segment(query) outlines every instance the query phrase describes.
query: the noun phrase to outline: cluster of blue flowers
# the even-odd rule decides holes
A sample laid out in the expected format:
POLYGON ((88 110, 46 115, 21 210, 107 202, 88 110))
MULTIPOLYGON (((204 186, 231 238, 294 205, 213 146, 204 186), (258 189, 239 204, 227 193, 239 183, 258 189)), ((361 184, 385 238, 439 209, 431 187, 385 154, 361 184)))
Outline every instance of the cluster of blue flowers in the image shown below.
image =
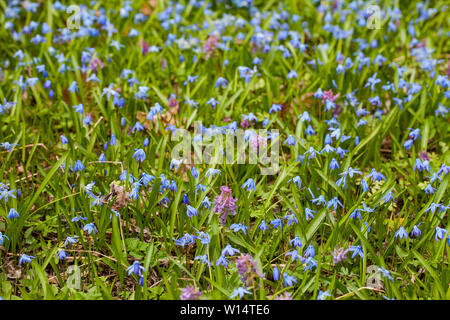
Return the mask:
MULTIPOLYGON (((44 3, 11 0, 4 10, 4 29, 16 49, 0 63, 0 94, 3 99, 0 109, 2 159, 14 157, 16 149, 28 147, 20 139, 14 140, 19 122, 28 117, 21 102, 53 105, 65 112, 53 130, 58 143, 50 148, 58 159, 64 153, 68 158, 61 162, 56 175, 76 198, 60 227, 73 232, 55 244, 59 261, 68 261, 70 250, 82 247, 80 241, 95 244, 96 235, 106 230, 114 218, 120 219, 128 209, 142 215, 144 223, 156 223, 156 217, 176 231, 164 231, 165 239, 184 254, 195 250, 194 261, 232 273, 248 262, 254 275, 263 278, 256 266, 262 259, 279 260, 270 271, 275 284, 281 279, 284 287, 298 286, 298 272, 314 273, 326 258, 331 263, 355 263, 368 257, 366 244, 383 222, 400 246, 406 241, 416 243, 433 233, 435 241, 450 241, 445 216, 449 208, 447 186, 450 167, 445 156, 439 157, 439 150, 447 150, 447 144, 428 146, 438 126, 446 128, 448 123, 449 71, 443 71, 444 60, 434 58, 434 52, 419 28, 437 14, 438 10, 418 1, 413 21, 404 24, 405 12, 393 4, 382 9, 383 33, 370 33, 366 8, 370 1, 311 1, 321 27, 321 34, 317 34, 314 22, 305 15, 293 13, 283 2, 265 11, 249 0, 217 1, 215 5, 206 0, 170 1, 156 11, 157 37, 147 32, 149 15, 128 0, 117 10, 105 9, 103 5, 80 6, 80 25, 74 29, 33 20, 34 13, 46 10, 59 17, 65 14, 67 6, 57 1, 45 8, 44 3), (192 165, 168 156, 167 141, 178 132, 190 128, 195 118, 204 121, 192 142, 201 142, 235 133, 243 128, 245 143, 255 151, 278 139, 282 142, 282 178, 260 176, 251 165, 238 179, 223 166, 192 165), (315 233, 326 216, 328 228, 352 227, 359 233, 339 240, 343 247, 324 249, 324 232, 317 238, 315 233), (282 251, 272 257, 236 256, 249 250, 257 237, 283 240, 282 251), (380 48, 395 37, 401 24, 406 26, 404 57, 393 59, 393 53, 380 48), (421 206, 413 215, 406 214, 412 207, 399 208, 410 183, 421 206), (390 154, 386 161, 400 161, 392 167, 370 160, 387 144, 390 154), (393 213, 392 225, 376 217, 387 212, 393 213), (267 189, 273 184, 277 188, 275 198, 267 189), (393 134, 388 131, 398 119, 399 125, 393 134), (275 202, 281 202, 281 210, 265 198, 275 202), (87 207, 79 205, 84 199, 91 204, 87 207), (257 130, 266 130, 267 136, 258 135, 257 130), (120 184, 120 192, 108 190, 120 184), (358 161, 366 151, 368 160, 358 161), (414 174, 406 180, 397 177, 414 174), (278 135, 269 129, 281 129, 278 135), (191 21, 194 12, 198 21, 191 21)), ((0 199, 4 204, 6 230, 0 230, 0 245, 11 242, 10 225, 30 214, 17 199, 31 196, 0 182, 0 199)), ((230 288, 230 299, 252 294, 249 282, 241 280, 230 288)), ((143 286, 146 270, 135 258, 126 270, 143 286)), ((18 265, 28 264, 42 253, 21 254, 18 265)), ((385 265, 378 268, 384 278, 395 281, 385 265)), ((322 300, 330 296, 330 291, 319 291, 316 298, 322 300)), ((436 34, 446 38, 450 34, 441 28, 436 34)), ((201 296, 189 288, 188 296, 201 296)))

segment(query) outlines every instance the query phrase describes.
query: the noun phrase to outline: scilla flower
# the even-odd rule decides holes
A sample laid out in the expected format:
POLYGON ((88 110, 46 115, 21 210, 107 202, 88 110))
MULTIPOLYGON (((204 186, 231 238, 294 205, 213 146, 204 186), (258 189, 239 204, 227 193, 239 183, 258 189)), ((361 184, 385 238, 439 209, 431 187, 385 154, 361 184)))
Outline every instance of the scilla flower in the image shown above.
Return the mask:
POLYGON ((188 286, 184 288, 181 288, 181 292, 182 292, 180 296, 180 300, 196 300, 202 295, 202 291, 197 291, 194 287, 188 286))
POLYGON ((251 178, 250 178, 240 187, 242 188, 246 188, 248 192, 249 191, 254 191, 255 193, 255 183, 253 179, 251 178))
POLYGON ((9 236, 8 238, 7 236, 2 234, 2 232, 0 232, 0 245, 2 245, 4 241, 5 238, 9 240, 9 236))
POLYGON ((238 297, 241 298, 246 294, 251 294, 251 292, 246 289, 242 287, 240 287, 234 290, 233 291, 230 297, 232 299, 236 297, 236 296, 240 296, 238 297))
POLYGON ((135 149, 135 152, 132 157, 136 159, 137 162, 143 162, 145 160, 146 156, 146 155, 143 149, 135 149))
POLYGON ((190 219, 191 217, 192 219, 192 217, 197 215, 197 210, 193 207, 189 205, 187 205, 187 209, 186 213, 190 219))
POLYGON ((9 219, 14 219, 19 218, 19 213, 13 208, 12 207, 9 211, 8 216, 9 219))
POLYGON ((34 256, 30 256, 25 254, 22 254, 19 260, 19 265, 27 263, 31 263, 31 260, 36 258, 34 256))
POLYGON ((297 283, 297 280, 295 276, 290 276, 289 274, 285 273, 283 274, 284 282, 284 287, 291 286, 295 283, 297 283))
POLYGON ((95 227, 94 223, 90 223, 88 224, 87 224, 83 227, 83 231, 87 231, 89 233, 87 234, 95 233, 97 232, 97 228, 95 227))
POLYGON ((134 261, 132 265, 127 268, 128 274, 129 275, 131 275, 131 273, 136 274, 134 275, 139 276, 141 275, 143 271, 145 271, 144 267, 139 264, 139 261, 134 261))

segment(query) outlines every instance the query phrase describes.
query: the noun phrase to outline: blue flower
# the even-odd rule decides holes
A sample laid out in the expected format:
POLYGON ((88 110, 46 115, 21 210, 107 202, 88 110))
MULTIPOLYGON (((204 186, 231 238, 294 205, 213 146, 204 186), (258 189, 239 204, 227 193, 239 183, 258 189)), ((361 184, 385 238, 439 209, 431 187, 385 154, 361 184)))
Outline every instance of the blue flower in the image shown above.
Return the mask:
POLYGON ((305 257, 312 257, 312 259, 315 255, 315 251, 313 246, 311 245, 309 245, 306 250, 305 253, 305 257))
POLYGON ((433 194, 436 190, 436 189, 432 187, 430 183, 425 187, 425 189, 424 190, 426 194, 433 194))
POLYGON ((323 149, 322 149, 320 153, 322 154, 327 153, 331 153, 335 151, 335 148, 328 144, 327 143, 323 149))
POLYGON ((68 255, 64 250, 60 250, 57 254, 59 259, 59 261, 63 260, 67 260, 65 259, 69 256, 68 255))
POLYGON ((234 248, 230 245, 229 244, 222 250, 221 254, 222 256, 226 256, 227 255, 232 256, 238 253, 240 253, 240 251, 239 250, 234 248))
POLYGON ((419 137, 420 137, 420 129, 417 128, 417 129, 408 128, 409 131, 410 129, 410 132, 408 136, 409 137, 414 141, 419 137))
POLYGON ((208 178, 211 176, 213 176, 213 177, 221 173, 221 170, 219 169, 209 168, 205 173, 205 177, 208 178))
POLYGON ((417 237, 421 235, 421 230, 418 228, 421 223, 417 224, 419 225, 414 225, 412 230, 411 232, 411 236, 413 236, 417 237))
POLYGON ((67 144, 69 142, 67 138, 63 135, 61 135, 60 138, 62 144, 67 144))
POLYGON ((262 231, 264 231, 269 229, 269 228, 266 223, 265 220, 262 220, 259 226, 257 227, 262 231))
POLYGON ((368 83, 364 86, 366 87, 370 86, 372 92, 374 91, 374 87, 376 84, 381 82, 381 80, 376 78, 377 74, 376 72, 372 77, 368 78, 368 83))
POLYGON ((209 200, 208 196, 205 196, 205 197, 202 201, 200 205, 205 208, 208 208, 208 210, 211 206, 211 202, 209 200))
POLYGON ((436 233, 435 236, 435 240, 438 241, 442 239, 443 239, 443 238, 445 234, 449 235, 448 234, 447 230, 439 227, 436 227, 435 229, 436 233))
POLYGON ((278 281, 279 279, 279 270, 276 265, 273 269, 272 277, 274 281, 278 281))
POLYGON ((186 97, 187 100, 184 102, 187 104, 192 108, 193 107, 198 108, 198 103, 192 99, 190 99, 186 97))
POLYGON ((395 200, 393 196, 393 195, 392 191, 389 191, 383 198, 383 199, 385 202, 386 203, 387 203, 392 200, 395 200))
POLYGON ((404 228, 402 225, 395 234, 395 238, 400 238, 400 239, 404 238, 407 239, 408 237, 408 233, 404 228))
POLYGON ((350 215, 349 217, 353 219, 359 218, 361 221, 361 215, 359 210, 357 209, 355 209, 350 215))
POLYGON ((316 198, 311 200, 312 203, 317 203, 317 205, 322 205, 327 203, 327 202, 324 197, 325 196, 321 195, 320 196, 316 198))
POLYGON ((0 232, 0 245, 2 245, 4 241, 4 237, 5 238, 9 240, 9 236, 8 238, 7 236, 2 234, 2 232, 0 232))
POLYGON ((94 199, 93 200, 91 203, 91 209, 94 206, 102 206, 103 204, 102 200, 101 200, 100 196, 95 196, 95 195, 91 193, 90 197, 94 199))
POLYGON ((289 135, 287 139, 284 142, 284 144, 288 144, 290 146, 294 146, 296 143, 295 137, 293 135, 289 135))
POLYGON ((113 209, 111 209, 112 213, 110 215, 110 219, 112 219, 112 214, 113 212, 118 219, 120 216, 121 216, 119 212, 113 209))
POLYGON ((198 169, 195 167, 194 166, 191 170, 191 173, 194 179, 198 178, 199 174, 198 169))
POLYGON ((325 300, 325 297, 330 296, 332 295, 328 292, 330 291, 324 291, 324 292, 319 290, 316 300, 325 300))
POLYGON ((301 247, 302 245, 302 244, 299 237, 297 235, 295 238, 289 241, 289 244, 293 245, 295 247, 301 247))
POLYGON ((301 122, 306 122, 304 121, 310 122, 311 120, 309 113, 306 111, 305 110, 302 114, 297 117, 298 120, 299 118, 301 122))
POLYGON ((306 220, 309 221, 309 220, 314 218, 313 212, 314 213, 316 213, 316 211, 314 211, 306 207, 305 210, 306 220))
POLYGON ((211 264, 211 263, 208 259, 207 255, 206 254, 204 255, 197 256, 193 259, 195 260, 199 260, 205 264, 207 264, 209 267, 211 264))
POLYGON ((136 122, 132 129, 132 133, 133 133, 137 130, 138 131, 142 131, 146 128, 138 121, 136 121, 136 122))
POLYGON ((75 112, 82 114, 84 113, 84 108, 83 104, 78 104, 80 105, 76 105, 71 108, 75 109, 75 112))
POLYGON ((132 157, 136 159, 137 162, 143 162, 145 160, 146 156, 145 151, 142 149, 135 149, 135 152, 132 157))
POLYGON ((216 89, 217 88, 221 86, 222 88, 226 88, 227 84, 228 84, 228 80, 224 79, 226 78, 220 77, 216 80, 215 85, 216 89))
POLYGON ((330 200, 329 200, 327 204, 327 208, 330 208, 332 205, 335 212, 337 209, 337 205, 341 205, 339 206, 343 207, 340 201, 339 201, 337 197, 335 197, 330 200))
POLYGON ((441 117, 445 117, 448 112, 447 108, 440 103, 438 103, 438 107, 435 111, 435 115, 437 116, 440 115, 441 117))
POLYGON ((300 190, 301 186, 301 177, 299 176, 295 176, 295 177, 289 180, 288 181, 288 182, 292 181, 293 183, 297 184, 297 185, 300 190))
POLYGON ((87 217, 79 216, 78 215, 74 217, 74 219, 73 217, 71 221, 73 222, 77 222, 82 220, 86 220, 88 219, 87 217))
POLYGON ((97 232, 97 228, 95 227, 94 223, 90 223, 88 224, 87 224, 83 227, 83 231, 87 231, 89 233, 87 234, 95 233, 97 232))
POLYGON ((269 110, 269 114, 273 112, 277 112, 281 110, 282 108, 282 106, 278 104, 272 104, 271 108, 269 110))
POLYGON ((289 274, 285 273, 283 274, 284 282, 284 287, 291 286, 295 283, 297 283, 297 280, 295 276, 290 276, 289 274))
POLYGON ((135 99, 142 100, 146 99, 147 97, 147 91, 151 88, 144 86, 139 86, 138 91, 139 92, 135 93, 135 99))
POLYGON ((10 219, 14 219, 19 218, 19 214, 14 208, 10 208, 8 215, 9 220, 10 219))
POLYGON ((75 81, 73 81, 69 87, 68 90, 69 91, 73 93, 78 93, 78 89, 77 82, 75 81))
POLYGON ((228 266, 228 264, 229 262, 224 255, 221 255, 216 262, 216 266, 221 265, 225 267, 226 269, 228 266))
POLYGON ((363 178, 361 180, 361 185, 364 193, 365 192, 370 189, 369 188, 369 187, 366 180, 363 178))
POLYGON ((277 218, 277 219, 272 220, 270 223, 272 225, 273 225, 274 228, 280 227, 281 231, 282 229, 282 220, 277 218))
POLYGON ((339 169, 339 165, 335 158, 332 158, 330 162, 329 168, 330 170, 339 169))
POLYGON ((372 178, 372 180, 376 182, 379 181, 384 180, 385 182, 386 178, 382 174, 378 172, 373 168, 370 173, 371 174, 366 175, 365 178, 372 178))
POLYGON ((382 267, 380 267, 379 266, 378 271, 382 273, 382 276, 387 278, 391 280, 391 281, 395 281, 394 280, 390 274, 390 271, 389 271, 382 267))
POLYGON ((286 75, 287 79, 297 78, 298 76, 298 75, 295 70, 291 70, 287 75, 287 77, 286 75))
POLYGON ((184 194, 183 199, 183 203, 185 204, 189 204, 189 199, 187 194, 184 194))
POLYGON ((22 254, 19 260, 19 265, 27 263, 31 263, 31 260, 36 258, 34 256, 30 256, 26 254, 22 254))
POLYGON ((236 69, 238 69, 239 76, 244 79, 246 83, 250 82, 251 79, 256 72, 257 71, 256 66, 252 69, 249 68, 244 66, 240 66, 236 69))
POLYGON ((364 258, 364 253, 361 246, 350 246, 348 250, 353 252, 352 257, 353 258, 357 255, 358 255, 362 258, 364 258))
POLYGON ((84 166, 80 160, 77 160, 75 163, 74 168, 73 166, 73 171, 76 172, 80 171, 84 171, 85 167, 84 166))
POLYGON ((282 218, 287 220, 287 226, 290 226, 292 223, 297 224, 298 222, 298 220, 294 213, 293 213, 286 215, 286 216, 282 218))
POLYGON ((175 245, 181 246, 183 247, 186 245, 195 243, 195 236, 191 235, 187 233, 184 236, 179 239, 174 239, 175 241, 175 245))
POLYGON ((254 191, 254 192, 256 191, 255 187, 255 183, 253 179, 251 178, 250 178, 244 182, 244 184, 240 187, 242 188, 246 188, 248 192, 250 191, 254 191))
POLYGON ((133 273, 137 276, 140 276, 145 270, 145 268, 144 267, 140 265, 139 261, 134 261, 132 265, 131 265, 127 268, 128 274, 128 275, 132 275, 130 274, 133 273))
POLYGON ((192 217, 197 215, 197 210, 193 207, 189 205, 187 205, 187 209, 186 213, 190 219, 191 217, 192 219, 192 217))
POLYGON ((188 75, 187 78, 187 79, 184 83, 184 85, 187 85, 188 81, 190 83, 194 83, 197 79, 200 76, 192 76, 188 75))
POLYGON ((306 151, 305 151, 304 155, 309 154, 309 155, 308 159, 310 160, 314 158, 315 158, 315 157, 318 152, 312 147, 311 147, 306 151))
POLYGON ((414 141, 410 139, 408 139, 408 141, 407 139, 403 145, 403 148, 404 146, 406 150, 409 150, 412 146, 414 141))
POLYGON ((119 93, 115 90, 113 88, 113 83, 110 83, 108 87, 102 89, 102 95, 103 97, 106 93, 107 99, 109 102, 111 95, 114 97, 119 96, 119 93))
POLYGON ((301 260, 302 258, 297 251, 298 250, 293 250, 288 252, 284 255, 287 256, 291 256, 292 261, 301 260))
POLYGON ((322 99, 323 95, 323 92, 321 88, 320 88, 314 93, 313 97, 314 95, 314 98, 318 99, 322 99))
POLYGON ((246 294, 251 294, 251 292, 246 289, 242 287, 240 287, 234 290, 233 291, 230 297, 232 299, 236 297, 236 296, 240 296, 238 297, 241 298, 246 294))
POLYGON ((232 224, 229 228, 235 232, 237 232, 242 231, 245 235, 246 233, 247 228, 248 230, 248 226, 246 226, 240 223, 236 223, 238 224, 232 224))

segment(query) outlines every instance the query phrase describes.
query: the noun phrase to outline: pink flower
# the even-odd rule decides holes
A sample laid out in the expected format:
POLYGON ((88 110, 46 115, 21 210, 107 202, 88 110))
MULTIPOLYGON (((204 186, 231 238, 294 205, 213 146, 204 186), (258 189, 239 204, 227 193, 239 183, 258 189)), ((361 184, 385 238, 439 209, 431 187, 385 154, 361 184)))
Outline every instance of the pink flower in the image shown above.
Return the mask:
POLYGON ((345 259, 346 258, 346 254, 348 250, 349 249, 339 248, 340 249, 335 248, 333 254, 333 263, 336 264, 345 259))
POLYGON ((428 155, 426 151, 421 151, 419 156, 422 161, 428 160, 428 161, 430 160, 428 155))
POLYGON ((282 295, 278 295, 276 298, 275 296, 275 300, 293 300, 292 295, 291 297, 291 293, 287 292, 283 292, 285 293, 282 295))
POLYGON ((245 119, 243 120, 242 120, 240 124, 242 126, 240 127, 246 128, 251 127, 252 123, 246 119, 245 119))
POLYGON ((196 289, 194 287, 188 286, 185 288, 181 288, 182 294, 181 292, 180 299, 183 300, 196 300, 201 296, 203 292, 201 291, 196 291, 196 289))
POLYGON ((99 58, 95 57, 91 60, 90 65, 90 67, 96 74, 98 70, 99 65, 102 70, 104 66, 104 64, 99 58))
POLYGON ((340 95, 340 93, 333 95, 333 93, 331 89, 327 91, 325 91, 323 92, 322 99, 322 103, 325 103, 327 99, 328 100, 332 102, 335 102, 336 100, 340 95))
POLYGON ((237 200, 232 197, 232 190, 226 186, 221 186, 221 194, 217 197, 215 199, 215 205, 214 212, 224 214, 220 217, 220 221, 223 226, 226 222, 227 215, 230 214, 235 215, 236 213, 236 207, 235 203, 237 200))
POLYGON ((262 137, 256 133, 251 137, 250 141, 250 145, 255 153, 258 154, 258 148, 261 153, 267 146, 267 142, 266 138, 262 137))
POLYGON ((138 45, 138 46, 142 47, 142 52, 144 56, 148 53, 149 47, 150 47, 149 44, 142 40, 141 40, 138 45))
POLYGON ((241 254, 236 260, 236 265, 237 269, 242 281, 243 282, 248 285, 249 280, 256 274, 261 277, 264 275, 260 273, 257 267, 256 263, 253 259, 250 254, 244 254, 246 255, 241 254))
POLYGON ((211 35, 205 42, 203 46, 205 54, 205 58, 208 59, 216 49, 218 42, 219 39, 216 36, 212 35, 211 35))

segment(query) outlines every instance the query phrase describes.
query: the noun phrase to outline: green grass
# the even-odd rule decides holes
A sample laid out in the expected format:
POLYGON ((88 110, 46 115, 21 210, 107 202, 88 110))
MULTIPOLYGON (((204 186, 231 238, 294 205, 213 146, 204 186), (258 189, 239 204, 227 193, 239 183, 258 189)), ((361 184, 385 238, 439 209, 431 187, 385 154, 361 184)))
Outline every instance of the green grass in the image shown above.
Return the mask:
POLYGON ((63 42, 59 39, 70 13, 54 9, 55 1, 45 1, 33 13, 22 9, 15 19, 8 16, 8 2, 0 0, 0 58, 0 98, 16 104, 0 115, 0 143, 15 143, 11 151, 0 148, 0 190, 14 190, 14 197, 0 199, 0 232, 5 236, 0 247, 0 296, 4 299, 180 299, 181 289, 191 285, 203 293, 199 299, 229 299, 235 289, 244 287, 251 292, 242 299, 274 299, 288 292, 293 299, 317 299, 325 290, 331 295, 326 299, 450 299, 448 191, 449 176, 444 170, 450 163, 448 114, 436 115, 439 104, 448 108, 448 87, 436 84, 437 75, 448 75, 448 5, 443 1, 432 2, 437 11, 425 20, 416 6, 420 1, 378 1, 382 11, 398 7, 402 14, 395 31, 390 31, 389 17, 384 18, 378 31, 358 25, 359 15, 350 9, 345 21, 338 22, 347 4, 333 14, 332 24, 354 33, 340 40, 327 31, 324 15, 313 1, 253 1, 258 10, 269 14, 258 22, 261 28, 273 33, 270 52, 253 44, 259 32, 250 22, 253 17, 248 8, 237 8, 234 1, 212 1, 211 14, 203 13, 207 2, 199 9, 186 2, 180 21, 165 29, 158 17, 171 5, 166 1, 133 1, 130 17, 120 17, 120 5, 106 1, 79 1, 92 9, 90 15, 106 16, 118 31, 109 36, 96 20, 91 26, 100 31, 98 36, 80 36, 63 42), (215 163, 195 164, 200 177, 193 177, 191 164, 182 164, 178 170, 171 168, 171 154, 178 142, 172 140, 169 125, 194 133, 194 123, 199 120, 205 128, 226 126, 235 121, 240 129, 243 116, 252 112, 257 118, 248 129, 263 129, 262 121, 267 118, 266 130, 279 130, 279 171, 273 175, 261 175, 261 164, 215 163), (254 271, 248 273, 249 282, 243 283, 236 266, 239 254, 228 256, 229 267, 215 265, 227 244, 252 257, 262 278, 254 271), (279 30, 271 27, 271 17, 281 10, 301 16, 298 22, 288 17, 289 30, 298 32, 300 43, 308 45, 303 52, 288 40, 278 40, 279 30), (236 215, 229 215, 223 227, 213 206, 222 186, 229 186, 236 201, 236 215), (308 149, 322 150, 330 127, 338 127, 348 140, 333 137, 331 146, 347 150, 343 158, 333 151, 308 159, 308 149), (215 23, 231 39, 208 58, 202 48, 215 23), (99 83, 85 80, 96 72, 83 70, 82 53, 91 47, 105 66, 96 71, 99 83), (325 103, 312 96, 319 88, 339 94, 333 111, 325 111, 325 103), (130 176, 140 179, 143 172, 155 178, 140 190, 139 200, 127 198, 133 187, 130 176), (91 205, 93 199, 84 187, 94 181, 92 192, 97 198, 109 194, 113 185, 123 187, 124 194, 115 194, 101 205, 91 205), (185 246, 176 245, 175 240, 198 231, 206 232, 211 240, 205 245, 198 239, 185 246), (309 262, 294 261, 285 254, 295 249, 304 260, 309 245, 313 246, 315 266, 305 269, 309 262), (248 83, 239 75, 238 66, 252 67, 255 56, 263 60, 248 83), (333 263, 333 250, 361 246, 363 257, 349 251, 341 262, 333 263), (393 280, 378 275, 382 285, 372 286, 371 265, 389 270, 393 280), (197 38, 199 43, 183 50, 178 43, 165 44, 170 33, 181 39, 197 38), (396 65, 405 67, 402 80, 422 87, 408 99, 408 90, 399 87, 401 77, 396 65), (101 93, 111 84, 124 100, 123 108, 101 93), (336 72, 338 52, 354 61, 344 74, 336 72), (40 23, 37 30, 14 37, 5 22, 13 23, 12 29, 19 32, 32 21, 40 23), (227 26, 220 20, 226 14, 248 21, 242 28, 227 26), (377 182, 365 177, 370 187, 364 192, 360 181, 374 169, 386 178, 377 182), (346 188, 335 183, 349 167, 363 172, 347 178, 346 188), (51 29, 39 44, 31 43, 45 21, 51 29), (136 260, 144 267, 143 279, 126 271, 136 260), (420 136, 408 150, 405 146, 411 128, 420 130, 420 136), (16 83, 20 78, 38 78, 37 83, 22 90, 16 83), (145 118, 157 102, 165 110, 152 121, 145 118), (437 59, 434 78, 422 66, 428 59, 437 59), (416 159, 429 159, 430 171, 415 170, 416 159), (185 194, 198 213, 190 219, 186 213, 185 194), (358 70, 357 54, 361 52, 372 62, 358 70), (143 54, 140 41, 159 47, 159 51, 143 54), (127 68, 140 84, 130 84, 120 73, 127 68), (375 72, 380 81, 373 90, 365 86, 375 72), (293 286, 283 286, 284 272, 297 279, 293 286), (144 100, 135 98, 139 86, 149 87, 144 100), (421 40, 431 52, 427 58, 419 57, 421 40), (432 184, 435 193, 424 192, 434 172, 439 176, 432 184), (248 227, 246 234, 229 229, 238 222, 248 227), (136 162, 135 149, 143 149, 146 155, 144 162, 136 162), (249 192, 241 186, 252 177, 256 191, 249 192), (403 226, 410 236, 403 240, 394 235, 403 226), (314 204, 312 200, 321 194, 330 206, 314 204), (22 254, 34 256, 31 263, 18 264, 22 254), (219 76, 227 79, 226 89, 214 85, 219 76), (148 19, 135 24, 134 15, 141 11, 148 19), (312 121, 303 123, 298 117, 307 110, 312 121), (79 159, 86 169, 76 172, 71 170, 79 159), (50 79, 54 97, 50 98, 44 82, 50 79), (170 107, 170 93, 176 93, 178 106, 170 107), (65 245, 66 237, 78 236, 78 243, 65 245), (329 201, 335 197, 343 204, 334 210, 329 201), (289 242, 297 236, 303 245, 296 249, 289 242), (90 234, 82 228, 91 222, 97 230, 90 234), (268 112, 274 103, 284 106, 280 112, 268 112), (284 144, 289 135, 295 135, 295 146, 284 144), (282 219, 282 230, 269 223, 275 219, 282 219), (335 158, 341 168, 330 170, 331 158, 335 158), (206 103, 213 96, 219 103, 215 109, 206 103), (219 169, 221 174, 206 177, 208 169, 219 169), (211 266, 194 259, 206 254, 211 266), (379 66, 373 61, 379 54, 387 60, 379 66), (176 191, 163 185, 165 179, 176 184, 176 191), (11 207, 18 211, 19 218, 8 218, 11 207), (355 108, 366 108, 367 115, 358 117, 355 108), (306 219, 305 208, 315 211, 313 219, 306 219), (381 89, 387 82, 393 83, 396 91, 381 89), (380 97, 380 106, 371 105, 369 98, 380 97), (194 109, 184 102, 189 98, 199 103, 194 109), (391 190, 395 199, 385 204, 384 198, 391 190), (418 224, 422 235, 415 237, 410 234, 418 224), (270 229, 263 232, 258 227, 264 219, 270 229), (279 268, 280 280, 273 280, 274 266, 279 268), (140 32, 135 38, 127 36, 132 27, 140 32), (437 228, 445 229, 442 239, 436 240, 437 228), (354 108, 348 95, 353 92, 358 102, 354 108), (351 219, 351 214, 359 208, 362 218, 351 219), (124 46, 118 50, 110 45, 113 39, 124 46), (38 65, 45 65, 46 78, 36 69, 38 65), (132 130, 138 120, 144 127, 143 131, 132 130), (188 76, 199 76, 195 82, 184 84, 188 76), (298 175, 301 179, 301 188, 290 180, 298 175), (68 259, 60 260, 57 253, 64 249, 68 259), (72 106, 84 104, 82 116, 72 106), (335 112, 338 125, 327 124, 335 112), (363 204, 376 209, 370 213, 362 211, 363 204), (201 205, 206 196, 211 203, 210 209, 201 205), (67 90, 76 80, 78 93, 67 90), (88 125, 82 121, 89 113, 93 121, 88 125), (402 109, 396 105, 393 98, 403 99, 402 109), (286 78, 291 69, 297 73, 297 78, 286 78), (415 21, 415 37, 407 28, 415 21), (117 146, 110 145, 113 133, 117 139, 117 146), (435 210, 427 210, 433 203, 442 205, 435 210), (66 136, 69 142, 62 145, 60 135, 66 136), (316 134, 306 134, 310 124, 316 134), (58 62, 58 54, 64 54, 64 62, 58 62), (360 51, 361 40, 369 46, 360 51), (20 49, 24 56, 21 61, 16 54, 20 49), (317 46, 327 43, 327 52, 317 46), (356 126, 361 118, 368 124, 356 126), (98 161, 103 152, 107 162, 98 161), (87 220, 72 221, 78 215, 87 220), (210 29, 202 29, 205 21, 210 29), (373 39, 379 44, 371 48, 373 39), (67 71, 59 71, 63 63, 67 71))

